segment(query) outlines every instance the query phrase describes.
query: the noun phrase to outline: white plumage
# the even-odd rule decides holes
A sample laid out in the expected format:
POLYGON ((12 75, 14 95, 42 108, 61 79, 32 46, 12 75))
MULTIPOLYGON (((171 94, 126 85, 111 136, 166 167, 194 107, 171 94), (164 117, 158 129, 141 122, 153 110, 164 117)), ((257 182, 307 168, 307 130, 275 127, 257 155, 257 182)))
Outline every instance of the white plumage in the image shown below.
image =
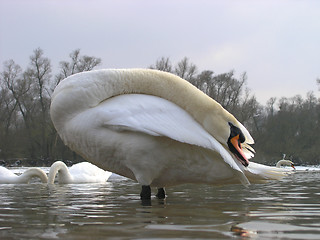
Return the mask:
POLYGON ((8 169, 4 167, 0 166, 0 184, 10 184, 25 183, 29 183, 32 178, 38 178, 40 179, 42 183, 47 183, 47 176, 45 172, 42 169, 38 168, 32 168, 28 169, 20 175, 17 175, 8 169))
POLYGON ((186 81, 174 75, 154 70, 133 69, 129 70, 101 70, 82 73, 74 75, 62 81, 55 90, 52 98, 51 115, 54 125, 65 144, 91 162, 104 169, 138 181, 141 185, 162 187, 186 183, 224 184, 241 182, 246 184, 267 179, 278 179, 284 173, 272 167, 263 166, 259 164, 250 164, 247 168, 247 159, 253 156, 253 149, 248 145, 254 142, 247 129, 219 104, 186 81), (240 152, 238 158, 231 152, 229 143, 232 133, 232 128, 238 129, 237 139, 243 136, 244 140, 237 140, 236 153, 240 152))
POLYGON ((58 175, 58 182, 63 184, 78 183, 105 183, 111 175, 112 173, 99 168, 91 163, 85 162, 78 163, 73 165, 69 168, 66 165, 66 164, 60 161, 55 161, 50 168, 48 178, 48 183, 53 184, 55 180, 57 173, 58 175))
POLYGON ((280 160, 276 163, 276 167, 279 168, 283 166, 289 166, 293 168, 294 170, 295 168, 294 163, 292 161, 283 159, 281 160, 280 160))

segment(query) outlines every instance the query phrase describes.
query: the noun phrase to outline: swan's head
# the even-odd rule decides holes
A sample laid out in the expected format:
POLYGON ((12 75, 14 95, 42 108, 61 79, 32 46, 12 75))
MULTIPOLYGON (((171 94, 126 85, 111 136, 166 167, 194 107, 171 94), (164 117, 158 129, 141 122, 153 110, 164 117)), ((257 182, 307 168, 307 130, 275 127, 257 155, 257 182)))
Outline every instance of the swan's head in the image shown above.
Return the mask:
POLYGON ((296 169, 293 162, 289 160, 287 160, 287 165, 290 166, 295 170, 296 170, 296 169))
POLYGON ((293 162, 289 160, 281 159, 283 160, 278 161, 276 165, 276 167, 287 166, 291 166, 295 171, 296 169, 293 162))
POLYGON ((230 127, 230 135, 227 141, 227 144, 229 149, 242 164, 247 167, 249 164, 249 162, 243 151, 241 144, 245 142, 246 139, 240 128, 239 128, 235 126, 230 122, 228 122, 228 123, 230 127))

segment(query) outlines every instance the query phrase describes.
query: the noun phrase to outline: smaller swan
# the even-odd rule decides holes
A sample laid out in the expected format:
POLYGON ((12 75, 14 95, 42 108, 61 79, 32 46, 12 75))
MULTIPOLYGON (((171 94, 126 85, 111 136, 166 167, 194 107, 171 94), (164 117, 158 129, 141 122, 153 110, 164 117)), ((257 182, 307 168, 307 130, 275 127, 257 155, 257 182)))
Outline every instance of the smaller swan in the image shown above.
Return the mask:
POLYGON ((47 183, 48 179, 46 174, 42 169, 38 168, 32 168, 28 169, 23 173, 21 175, 17 175, 8 169, 4 167, 0 166, 0 184, 6 184, 25 183, 29 183, 31 179, 35 177, 40 178, 41 182, 43 183, 47 183))
POLYGON ((283 160, 278 161, 276 165, 277 168, 280 168, 282 166, 291 166, 295 171, 296 169, 293 162, 289 160, 281 159, 283 160))
POLYGON ((66 165, 66 164, 60 161, 55 161, 50 168, 48 176, 48 184, 54 184, 55 178, 58 173, 58 182, 63 184, 76 183, 101 183, 106 182, 112 173, 99 168, 96 166, 88 162, 82 162, 74 165, 69 168, 66 165))

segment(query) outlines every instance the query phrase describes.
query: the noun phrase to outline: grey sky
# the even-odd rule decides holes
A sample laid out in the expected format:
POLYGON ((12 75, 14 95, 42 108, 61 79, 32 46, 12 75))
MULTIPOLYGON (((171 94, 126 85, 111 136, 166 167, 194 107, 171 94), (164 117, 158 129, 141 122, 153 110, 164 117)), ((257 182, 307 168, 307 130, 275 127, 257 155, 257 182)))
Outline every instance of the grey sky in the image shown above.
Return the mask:
POLYGON ((320 75, 320 1, 284 0, 247 1, 243 0, 233 1, 223 0, 219 1, 207 0, 163 0, 159 1, 141 0, 0 0, 0 69, 3 69, 2 63, 6 60, 12 59, 23 67, 26 67, 33 50, 40 47, 56 68, 60 60, 67 60, 70 52, 80 47, 82 54, 103 58, 101 68, 118 68, 147 67, 163 56, 169 57, 174 64, 186 56, 201 70, 213 70, 216 74, 234 70, 237 76, 246 71, 248 76, 248 86, 263 105, 271 97, 291 97, 300 93, 304 98, 309 90, 319 96, 316 80, 320 75))

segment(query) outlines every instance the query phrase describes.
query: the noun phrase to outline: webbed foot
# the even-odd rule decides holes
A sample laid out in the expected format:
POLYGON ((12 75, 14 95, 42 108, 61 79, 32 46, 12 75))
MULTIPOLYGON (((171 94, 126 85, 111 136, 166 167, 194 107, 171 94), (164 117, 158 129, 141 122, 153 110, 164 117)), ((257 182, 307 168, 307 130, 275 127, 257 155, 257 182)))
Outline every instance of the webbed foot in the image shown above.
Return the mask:
POLYGON ((150 200, 151 198, 151 187, 149 186, 143 185, 142 188, 140 195, 141 200, 150 200))
POLYGON ((159 199, 165 199, 166 197, 165 191, 164 188, 158 188, 158 193, 157 191, 156 197, 159 199))

